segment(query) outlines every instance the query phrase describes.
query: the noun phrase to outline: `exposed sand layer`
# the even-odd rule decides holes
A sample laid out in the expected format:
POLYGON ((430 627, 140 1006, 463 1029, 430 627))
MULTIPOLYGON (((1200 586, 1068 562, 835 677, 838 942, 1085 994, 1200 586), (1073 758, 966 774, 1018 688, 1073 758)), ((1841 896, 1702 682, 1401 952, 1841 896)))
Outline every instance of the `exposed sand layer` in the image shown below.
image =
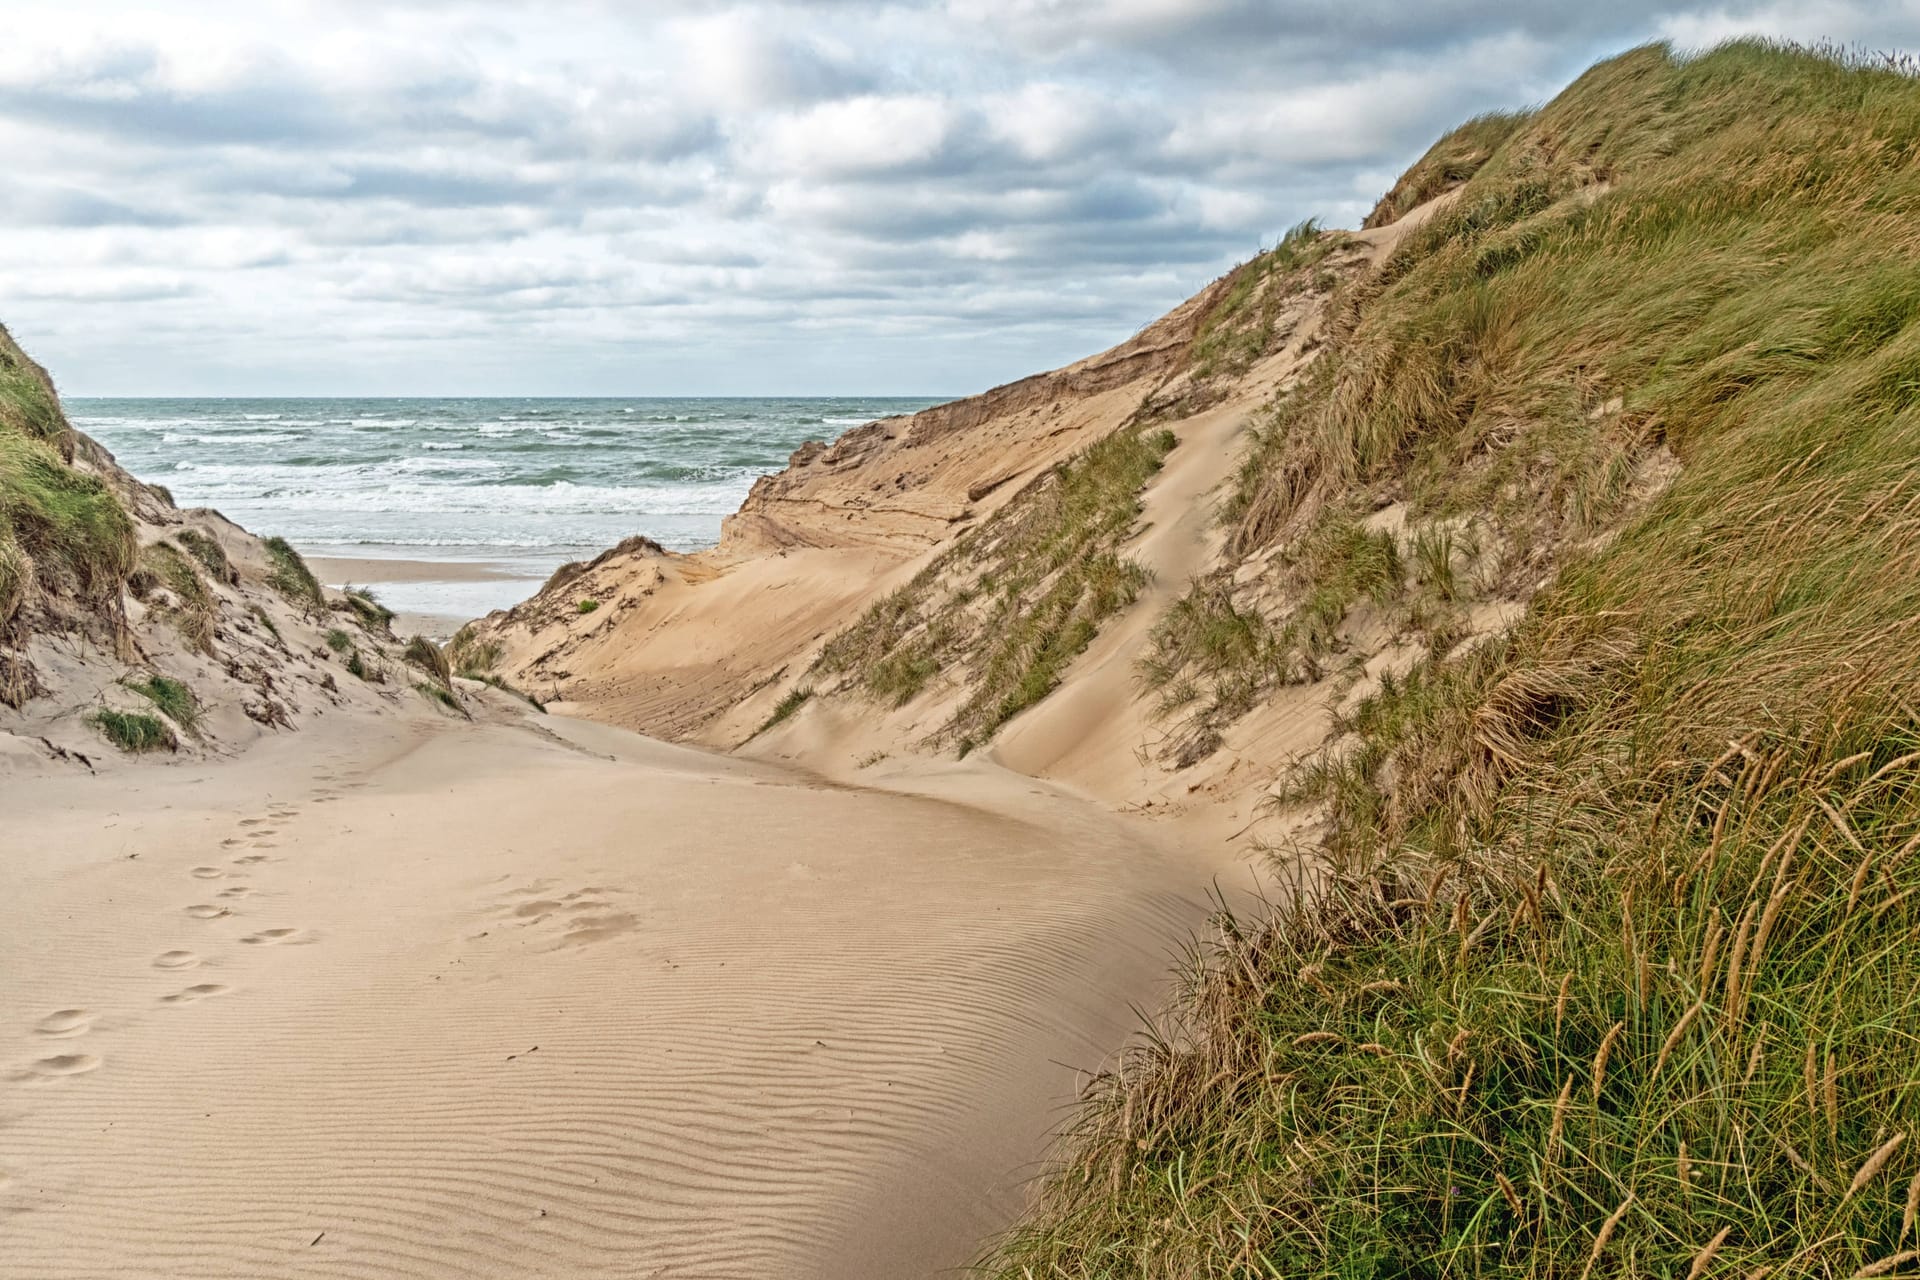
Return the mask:
POLYGON ((1200 921, 1199 887, 1235 868, 1160 849, 1100 810, 989 765, 917 766, 889 783, 919 794, 837 787, 769 764, 727 760, 559 718, 511 723, 335 719, 219 763, 38 780, 7 795, 8 890, 0 911, 0 1274, 27 1276, 451 1276, 908 1277, 961 1265, 1011 1215, 1084 1066, 1102 1063, 1162 995, 1171 941, 1200 921))

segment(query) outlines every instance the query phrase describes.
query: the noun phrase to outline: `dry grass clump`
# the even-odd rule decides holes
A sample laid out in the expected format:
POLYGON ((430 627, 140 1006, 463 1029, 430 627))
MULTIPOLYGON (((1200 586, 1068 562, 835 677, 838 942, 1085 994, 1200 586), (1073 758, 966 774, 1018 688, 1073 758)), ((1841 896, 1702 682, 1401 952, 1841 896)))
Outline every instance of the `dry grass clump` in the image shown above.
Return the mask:
POLYGON ((470 623, 460 628, 448 642, 445 651, 450 664, 457 674, 471 678, 481 678, 495 668, 503 655, 503 645, 497 640, 479 640, 474 625, 470 623))
POLYGON ((1386 192, 1362 224, 1366 229, 1389 225, 1417 206, 1461 184, 1474 176, 1512 135, 1531 120, 1532 111, 1490 112, 1473 118, 1445 135, 1386 192))
MULTIPOLYGON (((1650 48, 1601 65, 1510 135, 1447 213, 1388 265, 1393 280, 1361 305, 1288 427, 1251 469, 1241 531, 1257 547, 1346 484, 1390 481, 1434 511, 1479 495, 1578 524, 1582 492, 1604 508, 1608 450, 1664 440, 1683 465, 1671 488, 1627 524, 1565 559, 1513 633, 1382 683, 1279 800, 1324 805, 1327 858, 1306 863, 1297 897, 1260 924, 1234 922, 1195 964, 1175 1023, 1097 1087, 1039 1204, 985 1268, 1000 1277, 1870 1276, 1913 1272, 1920 1201, 1920 946, 1920 627, 1920 401, 1920 230, 1920 81, 1842 58, 1747 42, 1684 61, 1650 48), (1606 194, 1562 202, 1598 178, 1606 194)), ((1437 577, 1435 554, 1415 552, 1416 578, 1437 577)))
POLYGON ((1007 720, 1045 697, 1058 684, 1066 665, 1089 645, 1104 620, 1134 600, 1146 580, 1145 570, 1118 553, 1139 518, 1141 490, 1175 444, 1172 432, 1126 427, 1059 465, 987 526, 965 537, 906 587, 886 598, 824 648, 814 670, 822 674, 851 676, 871 695, 902 706, 944 671, 964 681, 966 696, 940 732, 964 754, 990 737, 1007 720))
POLYGON ((391 624, 397 614, 380 602, 371 588, 349 584, 342 588, 342 599, 332 607, 337 611, 351 613, 363 630, 373 634, 392 638, 391 624))
POLYGON ((178 548, 167 542, 160 542, 143 549, 139 565, 151 576, 148 580, 165 587, 172 598, 162 611, 191 648, 200 653, 211 655, 218 621, 218 602, 193 562, 178 548))
POLYGON ((415 635, 410 640, 403 653, 403 659, 429 675, 440 686, 450 690, 452 686, 453 672, 448 656, 441 648, 423 636, 415 635))

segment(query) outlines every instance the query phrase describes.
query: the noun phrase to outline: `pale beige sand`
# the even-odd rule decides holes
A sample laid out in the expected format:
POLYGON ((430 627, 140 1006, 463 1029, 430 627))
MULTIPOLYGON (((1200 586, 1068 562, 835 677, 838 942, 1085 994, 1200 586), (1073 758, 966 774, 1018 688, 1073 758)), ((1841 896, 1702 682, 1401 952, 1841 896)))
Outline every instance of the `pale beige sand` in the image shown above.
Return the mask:
POLYGON ((1163 992, 1172 944, 1205 910, 1194 891, 1219 871, 1155 847, 1118 819, 987 764, 923 766, 892 781, 921 795, 832 786, 772 765, 723 759, 556 717, 526 724, 342 719, 259 745, 236 761, 39 780, 6 795, 7 889, 0 912, 0 1275, 68 1277, 913 1277, 960 1265, 1012 1214, 1079 1077, 1118 1048, 1163 992))
POLYGON ((510 566, 480 561, 434 561, 402 559, 307 556, 307 564, 322 581, 331 584, 499 581, 525 577, 524 573, 514 571, 510 566))

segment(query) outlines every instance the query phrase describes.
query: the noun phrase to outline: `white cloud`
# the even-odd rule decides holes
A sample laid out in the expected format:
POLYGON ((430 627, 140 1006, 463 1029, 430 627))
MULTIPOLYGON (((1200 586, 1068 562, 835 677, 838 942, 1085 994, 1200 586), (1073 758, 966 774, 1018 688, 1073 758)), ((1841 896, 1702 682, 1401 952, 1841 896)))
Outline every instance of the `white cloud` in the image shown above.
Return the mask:
POLYGON ((1741 3, 1447 0, 1296 5, 1264 0, 180 0, 10 0, 0 50, 0 317, 77 392, 963 392, 1080 356, 1126 335, 1303 216, 1353 222, 1433 136, 1471 112, 1541 100, 1595 57, 1656 35, 1693 45, 1754 31, 1894 46, 1920 36, 1920 0, 1741 3))

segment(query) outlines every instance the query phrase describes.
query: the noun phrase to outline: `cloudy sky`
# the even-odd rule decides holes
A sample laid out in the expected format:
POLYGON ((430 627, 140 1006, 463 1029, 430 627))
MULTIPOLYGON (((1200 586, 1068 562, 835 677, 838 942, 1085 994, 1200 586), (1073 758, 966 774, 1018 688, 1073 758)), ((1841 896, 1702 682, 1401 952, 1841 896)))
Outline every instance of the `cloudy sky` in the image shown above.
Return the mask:
POLYGON ((0 64, 0 316, 73 394, 959 394, 1061 363, 1118 341, 1304 216, 1350 226, 1437 132, 1478 110, 1541 102, 1596 57, 1654 37, 1696 47, 1747 30, 1909 48, 1920 43, 1920 0, 1686 4, 1628 0, 816 0, 734 4, 663 0, 200 0, 7 0, 0 64))

